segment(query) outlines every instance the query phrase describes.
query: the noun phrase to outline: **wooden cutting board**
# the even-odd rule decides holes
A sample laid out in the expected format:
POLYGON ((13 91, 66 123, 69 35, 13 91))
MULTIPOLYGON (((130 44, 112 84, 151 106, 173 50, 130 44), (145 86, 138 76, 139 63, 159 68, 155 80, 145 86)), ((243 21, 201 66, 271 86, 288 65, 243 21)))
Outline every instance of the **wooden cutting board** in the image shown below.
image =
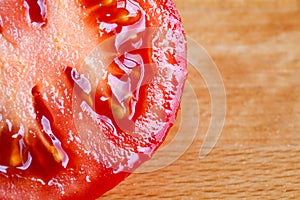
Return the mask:
MULTIPOLYGON (((189 66, 189 76, 184 96, 184 100, 178 120, 163 148, 162 154, 158 160, 158 165, 148 172, 136 173, 132 175, 125 181, 105 195, 103 199, 199 199, 300 199, 300 0, 194 0, 175 0, 183 21, 187 36, 203 47, 213 59, 221 75, 226 92, 226 114, 224 127, 221 122, 213 125, 222 127, 221 136, 208 156, 199 157, 203 143, 206 137, 210 120, 216 114, 211 109, 212 104, 207 77, 200 76, 197 68, 189 66), (188 122, 198 122, 192 125, 188 122)), ((222 94, 215 94, 213 99, 223 98, 222 94)))

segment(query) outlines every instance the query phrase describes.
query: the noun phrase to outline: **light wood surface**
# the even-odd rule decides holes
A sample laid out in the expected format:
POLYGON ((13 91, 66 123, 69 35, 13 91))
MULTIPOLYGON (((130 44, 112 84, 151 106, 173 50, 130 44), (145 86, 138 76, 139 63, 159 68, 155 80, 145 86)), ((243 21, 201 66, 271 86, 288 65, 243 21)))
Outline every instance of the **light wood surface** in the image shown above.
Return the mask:
MULTIPOLYGON (((190 67, 188 85, 195 91, 201 111, 189 116, 191 121, 199 114, 200 123, 195 137, 191 145, 182 140, 182 144, 187 148, 179 158, 169 165, 151 172, 133 174, 118 186, 104 195, 103 199, 250 199, 300 199, 300 1, 294 0, 198 0, 174 0, 180 12, 187 35, 204 47, 215 62, 222 76, 226 90, 227 104, 226 121, 220 139, 210 154, 199 160, 199 153, 208 128, 211 112, 211 101, 205 81, 190 67)), ((178 122, 167 139, 165 146, 171 145, 182 123, 178 122)), ((193 109, 195 105, 189 97, 195 94, 187 94, 193 90, 186 90, 184 109, 193 109)), ((185 127, 186 135, 195 131, 195 126, 185 127)), ((176 151, 169 154, 165 154, 166 158, 176 151)))

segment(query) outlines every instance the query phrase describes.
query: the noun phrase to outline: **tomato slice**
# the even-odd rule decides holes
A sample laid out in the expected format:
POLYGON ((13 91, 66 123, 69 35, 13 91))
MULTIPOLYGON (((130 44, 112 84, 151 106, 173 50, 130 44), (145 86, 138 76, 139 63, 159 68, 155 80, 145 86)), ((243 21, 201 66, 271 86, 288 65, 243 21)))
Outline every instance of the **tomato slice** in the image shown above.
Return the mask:
POLYGON ((0 1, 0 88, 2 92, 0 100, 0 199, 95 199, 116 185, 136 169, 139 165, 148 160, 163 141, 168 131, 174 122, 179 106, 186 75, 186 43, 183 30, 179 16, 172 1, 110 0, 85 0, 67 1, 29 0, 11 0, 7 2, 0 1))

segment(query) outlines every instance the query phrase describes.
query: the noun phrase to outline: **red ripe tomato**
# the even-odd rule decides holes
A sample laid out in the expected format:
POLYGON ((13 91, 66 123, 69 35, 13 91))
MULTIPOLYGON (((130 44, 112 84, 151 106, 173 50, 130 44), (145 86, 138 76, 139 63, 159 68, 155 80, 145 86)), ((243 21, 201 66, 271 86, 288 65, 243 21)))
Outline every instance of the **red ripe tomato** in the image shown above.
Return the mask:
POLYGON ((69 1, 59 0, 55 1, 41 0, 11 0, 0 2, 0 110, 0 199, 95 199, 116 185, 125 178, 142 163, 149 159, 163 141, 176 116, 186 76, 186 43, 179 16, 171 0, 158 1, 126 0, 81 0, 69 1))

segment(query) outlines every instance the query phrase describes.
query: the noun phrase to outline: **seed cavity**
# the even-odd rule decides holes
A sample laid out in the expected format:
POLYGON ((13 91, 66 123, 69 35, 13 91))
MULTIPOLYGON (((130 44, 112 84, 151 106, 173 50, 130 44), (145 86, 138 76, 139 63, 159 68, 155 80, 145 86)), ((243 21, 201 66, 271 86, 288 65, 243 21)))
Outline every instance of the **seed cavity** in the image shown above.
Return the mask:
POLYGON ((24 128, 22 124, 18 125, 10 119, 5 119, 7 120, 0 120, 1 122, 0 129, 0 168, 7 167, 12 167, 27 168, 23 165, 28 161, 30 155, 28 153, 28 149, 24 141, 24 128))
POLYGON ((43 128, 43 130, 51 140, 51 143, 48 142, 47 138, 43 137, 45 136, 41 134, 39 135, 42 142, 46 148, 52 155, 54 159, 57 163, 61 163, 64 168, 66 168, 68 163, 69 159, 67 154, 62 147, 61 143, 58 138, 54 135, 50 122, 44 115, 41 120, 41 124, 43 128))
POLYGON ((82 2, 85 7, 93 7, 99 5, 99 6, 103 6, 116 5, 116 0, 83 0, 82 2))
POLYGON ((65 71, 68 76, 69 79, 79 87, 81 88, 81 90, 87 94, 89 94, 91 91, 91 85, 89 81, 84 75, 77 72, 76 68, 74 68, 67 66, 69 67, 66 67, 65 71))
POLYGON ((30 20, 32 24, 38 28, 44 27, 45 26, 47 22, 46 13, 46 5, 45 0, 24 0, 24 6, 26 9, 27 16, 30 20))
POLYGON ((58 163, 59 163, 65 168, 66 168, 69 160, 69 158, 67 154, 64 150, 60 141, 57 137, 56 134, 60 135, 59 129, 56 127, 54 119, 52 114, 49 108, 46 104, 44 99, 43 98, 42 94, 41 89, 37 84, 32 90, 33 100, 33 104, 36 115, 36 119, 40 127, 40 130, 36 131, 35 134, 42 146, 51 154, 53 159, 58 163))
POLYGON ((0 15, 0 34, 4 33, 3 32, 3 25, 4 27, 2 17, 0 15))
POLYGON ((74 90, 75 94, 83 100, 85 100, 89 105, 89 106, 93 107, 94 102, 93 97, 93 93, 91 84, 88 78, 83 74, 79 73, 76 69, 69 66, 67 66, 64 71, 66 75, 74 90))
POLYGON ((93 23, 99 24, 102 22, 109 24, 115 24, 119 26, 126 26, 131 25, 139 21, 141 18, 142 13, 138 6, 127 0, 120 1, 112 0, 100 0, 96 1, 90 0, 82 0, 81 3, 82 7, 88 15, 89 20, 95 22, 93 23))

